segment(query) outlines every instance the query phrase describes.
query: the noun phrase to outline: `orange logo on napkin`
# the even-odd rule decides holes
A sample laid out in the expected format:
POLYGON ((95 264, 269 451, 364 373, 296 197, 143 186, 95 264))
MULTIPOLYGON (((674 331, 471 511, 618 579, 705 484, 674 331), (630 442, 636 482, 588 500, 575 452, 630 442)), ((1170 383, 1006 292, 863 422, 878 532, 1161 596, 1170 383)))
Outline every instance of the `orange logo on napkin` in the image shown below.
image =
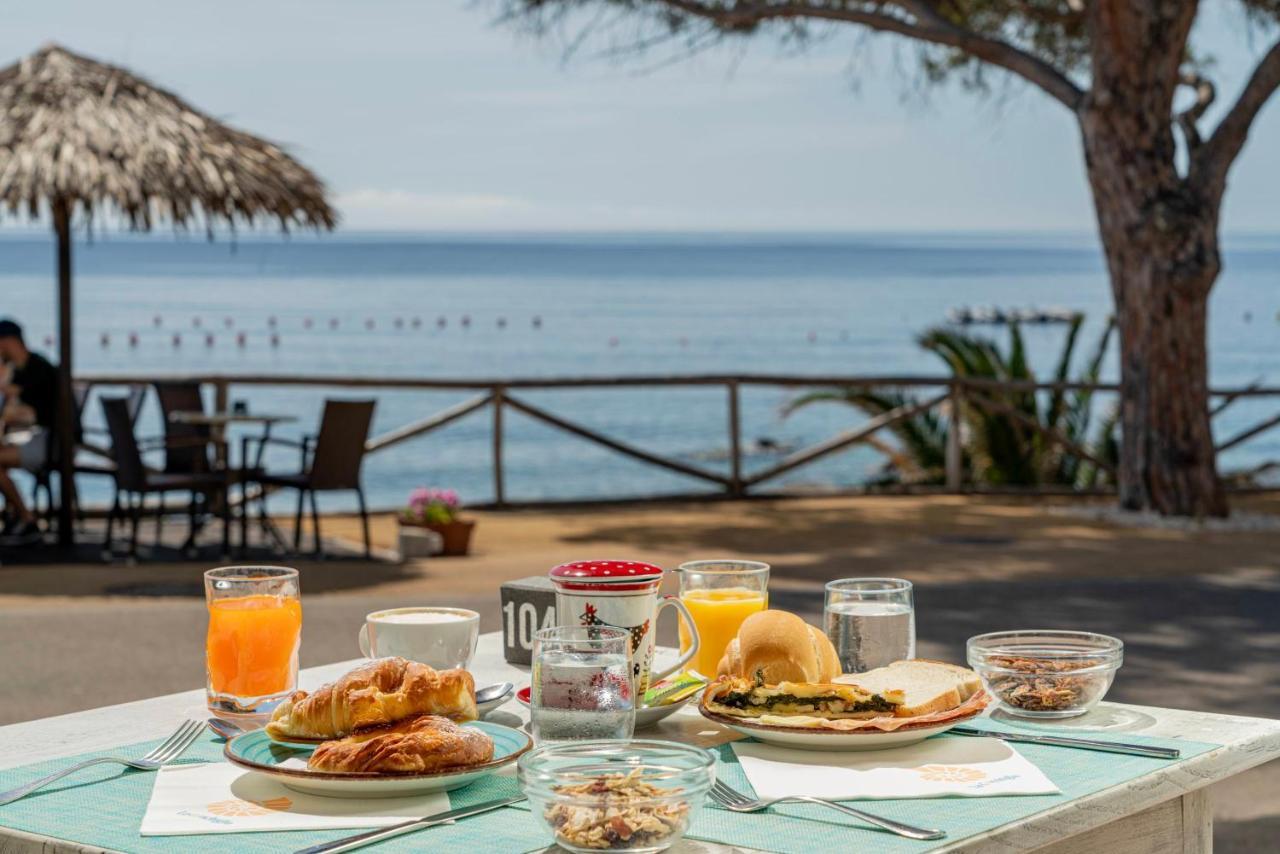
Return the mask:
POLYGON ((929 765, 916 769, 923 779, 928 781, 962 783, 975 782, 986 778, 988 774, 975 768, 960 766, 929 765))
POLYGON ((287 811, 292 805, 291 799, 287 797, 279 797, 260 801, 249 801, 237 799, 220 801, 208 804, 206 808, 208 812, 217 815, 230 817, 267 815, 274 811, 287 811))

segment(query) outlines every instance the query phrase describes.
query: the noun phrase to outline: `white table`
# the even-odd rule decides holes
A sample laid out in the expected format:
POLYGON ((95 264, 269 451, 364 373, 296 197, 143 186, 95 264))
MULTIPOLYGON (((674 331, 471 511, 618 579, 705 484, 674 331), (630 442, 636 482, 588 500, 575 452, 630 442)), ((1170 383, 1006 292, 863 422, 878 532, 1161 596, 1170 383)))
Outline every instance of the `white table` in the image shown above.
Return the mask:
MULTIPOLYGON (((1105 852, 1109 854, 1189 854, 1212 850, 1212 814, 1207 791, 1213 784, 1280 756, 1280 721, 1106 703, 1094 714, 1130 720, 1126 732, 1223 744, 1219 748, 1148 775, 972 837, 952 841, 943 851, 1001 854, 1034 850, 1055 854, 1105 852)), ((204 702, 204 689, 0 727, 0 769, 166 736, 181 716, 199 714, 204 702)), ((690 705, 643 735, 710 746, 730 740, 731 732, 702 718, 690 705)), ((483 634, 472 670, 479 686, 500 681, 528 684, 527 668, 518 668, 503 661, 500 633, 483 634)), ((49 837, 37 837, 0 826, 0 854, 102 851, 49 837)), ((311 689, 348 671, 356 662, 351 661, 307 669, 301 675, 302 688, 311 689)), ((675 852, 735 852, 726 846, 686 841, 675 852)), ((514 699, 493 714, 527 718, 527 711, 514 699)))

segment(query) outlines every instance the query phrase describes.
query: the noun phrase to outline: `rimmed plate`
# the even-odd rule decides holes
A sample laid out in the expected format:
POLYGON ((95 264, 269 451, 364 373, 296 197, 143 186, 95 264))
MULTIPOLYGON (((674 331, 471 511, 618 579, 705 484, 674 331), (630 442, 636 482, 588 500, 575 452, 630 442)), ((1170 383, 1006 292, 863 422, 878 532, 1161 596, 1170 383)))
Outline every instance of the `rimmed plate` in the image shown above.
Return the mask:
MULTIPOLYGON (((698 694, 695 694, 672 703, 654 707, 642 707, 636 709, 635 729, 639 730, 656 725, 660 721, 675 713, 698 694)), ((527 708, 530 706, 531 686, 525 686, 515 693, 517 701, 527 708)))
POLYGON ((234 765, 271 776, 287 787, 301 792, 326 796, 364 798, 399 797, 460 788, 491 774, 514 761, 531 747, 531 738, 519 730, 483 721, 475 721, 461 725, 487 733, 494 742, 494 757, 489 762, 464 769, 420 774, 358 773, 319 772, 307 769, 306 763, 314 749, 313 745, 275 742, 261 729, 237 735, 224 745, 224 756, 234 765))
POLYGON ((762 742, 779 746, 810 750, 830 750, 845 751, 878 750, 918 743, 932 736, 943 733, 955 726, 982 714, 985 707, 981 705, 964 714, 941 722, 906 724, 891 732, 871 728, 849 731, 793 727, 761 724, 745 719, 710 711, 700 704, 699 711, 706 718, 762 742))

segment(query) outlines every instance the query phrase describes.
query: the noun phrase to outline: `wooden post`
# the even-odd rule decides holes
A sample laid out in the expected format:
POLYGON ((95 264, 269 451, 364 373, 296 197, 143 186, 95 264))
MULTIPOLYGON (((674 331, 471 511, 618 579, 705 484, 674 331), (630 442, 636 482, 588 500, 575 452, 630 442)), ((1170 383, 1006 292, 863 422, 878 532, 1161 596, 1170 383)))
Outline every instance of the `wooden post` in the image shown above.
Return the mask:
POLYGON ((503 463, 503 407, 506 389, 502 386, 494 386, 492 394, 493 415, 492 438, 494 491, 494 505, 500 507, 505 504, 505 497, 503 463))
POLYGON ((215 405, 214 407, 216 412, 225 412, 229 411, 229 384, 227 380, 223 378, 216 378, 213 383, 215 391, 215 405))
POLYGON ((742 496, 745 492, 744 486, 741 475, 741 431, 739 397, 739 384, 735 381, 729 381, 727 385, 728 395, 728 409, 731 473, 730 493, 735 496, 742 496))
POLYGON ((60 481, 58 516, 58 545, 66 547, 74 544, 72 497, 75 493, 74 475, 75 461, 75 415, 72 388, 73 376, 72 267, 71 206, 65 199, 57 198, 51 201, 51 209, 57 241, 58 297, 59 324, 59 357, 58 420, 56 434, 60 481))
MULTIPOLYGON (((221 413, 229 411, 230 407, 229 400, 229 384, 225 379, 219 378, 213 381, 215 393, 214 411, 221 413)), ((225 470, 228 464, 229 456, 229 449, 227 443, 227 432, 224 428, 217 436, 218 440, 214 445, 215 458, 220 470, 225 470)), ((242 466, 248 466, 247 461, 242 461, 242 466)))
POLYGON ((962 385, 958 382, 950 384, 948 401, 950 410, 945 450, 946 486, 948 492, 957 493, 962 492, 963 480, 962 410, 964 405, 962 385))

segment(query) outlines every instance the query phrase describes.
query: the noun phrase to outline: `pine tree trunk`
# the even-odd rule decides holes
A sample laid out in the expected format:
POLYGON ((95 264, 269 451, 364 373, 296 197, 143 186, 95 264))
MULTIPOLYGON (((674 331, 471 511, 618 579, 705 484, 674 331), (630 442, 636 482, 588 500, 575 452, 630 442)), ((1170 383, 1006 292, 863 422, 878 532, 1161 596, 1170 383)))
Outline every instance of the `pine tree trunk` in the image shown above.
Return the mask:
POLYGON ((1220 269, 1218 245, 1218 199, 1199 198, 1177 174, 1167 115, 1137 115, 1131 110, 1109 110, 1094 104, 1082 111, 1080 117, 1099 228, 1110 275, 1120 340, 1122 446, 1118 475, 1121 506, 1179 516, 1225 516, 1229 508, 1217 472, 1209 410, 1206 329, 1208 298, 1220 269))

